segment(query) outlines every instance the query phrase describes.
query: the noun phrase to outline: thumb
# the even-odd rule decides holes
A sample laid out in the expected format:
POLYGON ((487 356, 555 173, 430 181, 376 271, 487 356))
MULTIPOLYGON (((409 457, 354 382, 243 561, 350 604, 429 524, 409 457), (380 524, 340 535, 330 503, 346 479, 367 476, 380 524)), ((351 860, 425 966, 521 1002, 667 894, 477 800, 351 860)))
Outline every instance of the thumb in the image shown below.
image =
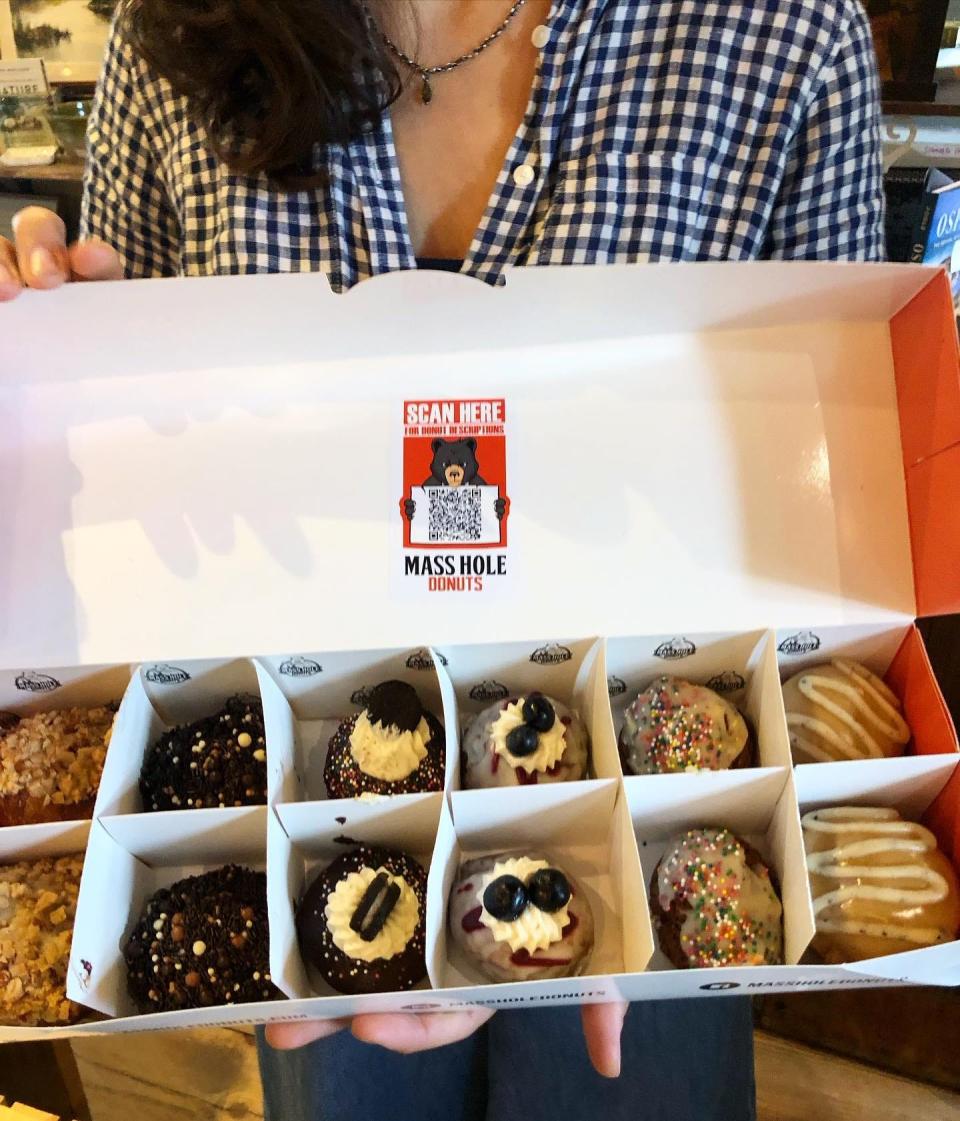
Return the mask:
POLYGON ((621 1068, 621 1033, 628 1005, 624 1002, 583 1006, 581 1010, 584 1035, 589 1056, 594 1067, 601 1076, 608 1078, 618 1078, 621 1068))
POLYGON ((123 278, 123 267, 118 252, 99 239, 91 238, 71 246, 68 252, 71 271, 75 280, 86 281, 118 280, 123 278))

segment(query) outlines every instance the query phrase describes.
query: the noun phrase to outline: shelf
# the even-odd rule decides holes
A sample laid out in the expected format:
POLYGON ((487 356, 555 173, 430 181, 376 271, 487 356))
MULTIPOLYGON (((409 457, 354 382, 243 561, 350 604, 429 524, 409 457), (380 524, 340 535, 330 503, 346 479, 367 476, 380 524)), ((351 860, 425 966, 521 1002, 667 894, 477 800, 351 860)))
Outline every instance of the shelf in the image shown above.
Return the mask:
POLYGON ((0 166, 0 180, 29 180, 40 181, 81 182, 84 164, 81 160, 72 158, 59 160, 52 165, 30 166, 11 168, 0 166))
POLYGON ((883 101, 883 112, 885 116, 930 117, 951 117, 960 118, 960 104, 951 104, 932 102, 893 101, 883 101))

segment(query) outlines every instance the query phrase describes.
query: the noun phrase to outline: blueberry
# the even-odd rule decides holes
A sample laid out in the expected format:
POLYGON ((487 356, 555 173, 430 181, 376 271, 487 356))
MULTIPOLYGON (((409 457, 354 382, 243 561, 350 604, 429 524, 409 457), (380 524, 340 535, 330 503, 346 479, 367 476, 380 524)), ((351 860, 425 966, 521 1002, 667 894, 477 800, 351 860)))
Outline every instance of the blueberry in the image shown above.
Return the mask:
POLYGON ((525 699, 522 711, 524 722, 542 733, 550 731, 555 723, 555 713, 552 705, 546 697, 539 693, 534 693, 525 699))
POLYGON ((500 921, 511 922, 520 917, 528 903, 527 891, 522 881, 515 876, 503 875, 492 881, 485 890, 483 896, 483 906, 492 917, 500 921))
POLYGON ((513 729, 506 737, 506 747, 515 757, 525 757, 536 751, 539 743, 539 737, 536 729, 528 725, 524 724, 513 729))
POLYGON ((552 913, 558 911, 568 903, 572 895, 568 880, 562 872, 552 867, 536 871, 529 879, 527 888, 530 901, 541 911, 552 913))

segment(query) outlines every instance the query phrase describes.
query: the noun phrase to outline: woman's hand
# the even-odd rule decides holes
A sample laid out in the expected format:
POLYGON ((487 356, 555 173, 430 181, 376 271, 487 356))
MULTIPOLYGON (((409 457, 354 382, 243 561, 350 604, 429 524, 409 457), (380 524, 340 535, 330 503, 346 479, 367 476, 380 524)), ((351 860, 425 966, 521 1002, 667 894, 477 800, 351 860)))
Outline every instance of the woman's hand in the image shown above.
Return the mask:
MULTIPOLYGON (((269 1044, 278 1049, 294 1049, 349 1027, 356 1038, 405 1054, 426 1050, 457 1042, 472 1034, 494 1014, 486 1008, 445 1013, 406 1013, 361 1015, 349 1020, 318 1021, 301 1023, 277 1023, 266 1026, 266 1037, 269 1044)), ((627 1008, 626 1002, 586 1006, 581 1008, 584 1034, 589 1056, 597 1072, 605 1077, 616 1078, 620 1072, 620 1035, 627 1008)))
POLYGON ((118 280, 123 276, 121 261, 117 252, 101 241, 92 239, 67 246, 65 226, 61 218, 51 210, 31 205, 18 212, 13 219, 14 243, 0 236, 0 302, 12 299, 25 287, 37 289, 53 289, 68 281, 118 280))

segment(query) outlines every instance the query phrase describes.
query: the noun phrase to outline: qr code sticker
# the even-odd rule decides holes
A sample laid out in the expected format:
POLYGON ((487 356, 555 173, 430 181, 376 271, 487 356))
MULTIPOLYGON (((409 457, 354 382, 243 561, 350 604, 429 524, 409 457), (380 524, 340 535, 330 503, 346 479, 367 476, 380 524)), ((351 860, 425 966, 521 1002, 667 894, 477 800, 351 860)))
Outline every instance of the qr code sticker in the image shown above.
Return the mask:
POLYGON ((456 488, 430 488, 427 492, 429 498, 428 538, 430 542, 458 543, 465 542, 478 542, 482 540, 482 493, 480 488, 467 486, 456 488))

